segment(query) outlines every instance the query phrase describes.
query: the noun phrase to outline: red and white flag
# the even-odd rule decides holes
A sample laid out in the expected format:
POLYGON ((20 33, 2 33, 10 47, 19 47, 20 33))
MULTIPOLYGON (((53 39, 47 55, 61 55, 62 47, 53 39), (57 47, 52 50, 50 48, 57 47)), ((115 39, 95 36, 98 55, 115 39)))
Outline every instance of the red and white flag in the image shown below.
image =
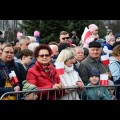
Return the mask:
POLYGON ((18 79, 14 71, 11 71, 10 75, 9 73, 9 76, 11 80, 13 85, 18 83, 18 79))
POLYGON ((84 30, 84 31, 81 37, 81 40, 85 43, 86 43, 86 39, 90 36, 92 35, 92 34, 86 26, 84 30))
POLYGON ((57 62, 59 63, 55 63, 56 68, 58 76, 59 75, 65 74, 64 73, 64 62, 57 62))
POLYGON ((107 55, 102 55, 101 57, 101 61, 104 66, 107 66, 110 62, 109 58, 109 54, 105 54, 107 55))
POLYGON ((108 78, 109 80, 108 75, 109 74, 100 74, 100 85, 103 86, 107 86, 108 84, 108 78))

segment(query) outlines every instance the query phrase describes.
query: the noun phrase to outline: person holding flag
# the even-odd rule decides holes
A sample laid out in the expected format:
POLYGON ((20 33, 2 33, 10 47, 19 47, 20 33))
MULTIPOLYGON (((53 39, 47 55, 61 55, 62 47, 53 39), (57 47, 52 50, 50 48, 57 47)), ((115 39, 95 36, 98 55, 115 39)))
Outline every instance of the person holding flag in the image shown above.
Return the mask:
POLYGON ((98 26, 94 24, 90 24, 87 29, 87 27, 86 26, 83 33, 81 37, 81 39, 83 43, 83 47, 89 48, 88 47, 90 42, 92 42, 99 39, 98 30, 98 26))
MULTIPOLYGON (((79 91, 83 90, 84 86, 84 82, 83 84, 81 77, 80 79, 79 75, 77 71, 76 72, 73 66, 74 62, 75 55, 76 53, 74 49, 75 48, 67 48, 63 50, 62 50, 58 56, 55 63, 56 67, 57 70, 60 77, 60 79, 62 83, 62 85, 64 88, 69 87, 77 87, 78 85, 78 90, 81 90, 79 91)), ((66 89, 66 93, 62 98, 61 96, 61 100, 80 100, 78 92, 77 93, 75 89, 71 91, 69 90, 67 91, 66 89)))
POLYGON ((93 41, 93 43, 92 41, 89 45, 89 54, 81 63, 79 67, 80 72, 80 76, 86 86, 89 82, 89 75, 88 77, 89 73, 89 69, 90 70, 94 67, 100 70, 100 74, 105 73, 107 73, 108 74, 110 79, 111 79, 111 74, 108 68, 108 66, 104 66, 102 63, 100 58, 101 58, 102 49, 101 44, 101 43, 93 41))
MULTIPOLYGON (((113 100, 112 97, 112 96, 109 92, 107 87, 105 87, 101 86, 101 81, 104 81, 102 80, 101 79, 101 75, 103 75, 99 73, 101 72, 96 68, 94 66, 91 70, 90 69, 88 73, 89 79, 89 83, 87 85, 88 89, 87 87, 84 91, 85 97, 84 95, 85 98, 83 99, 92 100, 113 100)), ((106 78, 104 76, 106 75, 105 73, 103 77, 102 78, 106 78)))

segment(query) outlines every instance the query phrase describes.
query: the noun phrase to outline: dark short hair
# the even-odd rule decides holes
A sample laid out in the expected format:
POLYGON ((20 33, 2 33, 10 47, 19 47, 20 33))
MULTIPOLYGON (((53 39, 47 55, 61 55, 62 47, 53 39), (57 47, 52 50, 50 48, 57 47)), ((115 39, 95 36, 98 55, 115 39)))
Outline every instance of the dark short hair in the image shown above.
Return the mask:
POLYGON ((45 44, 41 44, 35 48, 34 52, 34 56, 35 58, 38 57, 39 53, 40 50, 44 49, 48 50, 48 51, 51 56, 52 52, 52 51, 50 47, 48 47, 50 46, 45 44))
POLYGON ((29 57, 27 56, 33 56, 33 52, 31 50, 27 49, 22 49, 24 50, 21 50, 20 56, 21 60, 23 56, 29 57))
POLYGON ((59 53, 64 49, 71 46, 70 45, 69 43, 61 43, 58 45, 58 49, 59 53))

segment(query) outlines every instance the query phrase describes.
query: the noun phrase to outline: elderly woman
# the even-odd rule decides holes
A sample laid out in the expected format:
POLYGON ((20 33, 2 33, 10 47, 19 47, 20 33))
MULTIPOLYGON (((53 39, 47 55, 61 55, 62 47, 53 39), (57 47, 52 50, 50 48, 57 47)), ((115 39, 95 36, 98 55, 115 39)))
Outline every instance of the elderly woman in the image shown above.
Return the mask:
MULTIPOLYGON (((62 50, 58 56, 57 60, 56 58, 56 63, 54 64, 56 64, 60 62, 64 62, 64 74, 60 75, 59 75, 62 82, 62 85, 65 87, 77 87, 77 86, 82 90, 84 88, 84 84, 79 76, 78 72, 75 71, 73 66, 74 60, 75 55, 76 53, 74 49, 75 48, 67 48, 63 50, 62 50)), ((69 91, 69 90, 65 92, 67 92, 69 93, 65 95, 60 99, 64 100, 68 100, 66 99, 72 100, 76 99, 77 100, 79 99, 79 95, 75 90, 69 91)))
MULTIPOLYGON (((28 82, 37 86, 39 90, 41 89, 45 89, 54 88, 58 90, 59 90, 63 87, 61 85, 59 76, 57 74, 55 67, 52 65, 51 60, 52 60, 51 56, 52 52, 51 48, 48 45, 42 44, 36 47, 34 52, 34 56, 36 59, 35 65, 32 67, 28 69, 28 73, 27 74, 26 79, 28 82)), ((50 91, 49 98, 49 100, 54 100, 55 98, 55 91, 50 91)), ((42 99, 46 100, 48 96, 48 91, 44 91, 43 93, 42 91, 42 99)), ((61 97, 60 96, 62 92, 61 91, 57 91, 57 97, 61 97)), ((38 99, 40 99, 39 93, 38 95, 38 99)))

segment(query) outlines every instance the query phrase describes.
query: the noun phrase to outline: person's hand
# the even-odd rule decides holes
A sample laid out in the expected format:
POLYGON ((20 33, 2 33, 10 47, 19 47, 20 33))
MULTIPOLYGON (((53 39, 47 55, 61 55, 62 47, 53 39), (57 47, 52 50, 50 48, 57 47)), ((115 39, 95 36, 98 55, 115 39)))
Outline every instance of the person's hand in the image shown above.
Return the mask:
POLYGON ((84 87, 84 83, 81 81, 77 81, 77 83, 76 83, 79 87, 81 89, 85 88, 84 87))
POLYGON ((107 72, 105 73, 109 75, 108 76, 111 80, 112 76, 111 72, 107 72))
POLYGON ((61 82, 60 84, 54 84, 53 87, 54 88, 58 90, 61 90, 62 88, 61 82))
POLYGON ((17 86, 15 87, 14 88, 15 93, 16 91, 20 91, 20 87, 19 86, 17 86))

